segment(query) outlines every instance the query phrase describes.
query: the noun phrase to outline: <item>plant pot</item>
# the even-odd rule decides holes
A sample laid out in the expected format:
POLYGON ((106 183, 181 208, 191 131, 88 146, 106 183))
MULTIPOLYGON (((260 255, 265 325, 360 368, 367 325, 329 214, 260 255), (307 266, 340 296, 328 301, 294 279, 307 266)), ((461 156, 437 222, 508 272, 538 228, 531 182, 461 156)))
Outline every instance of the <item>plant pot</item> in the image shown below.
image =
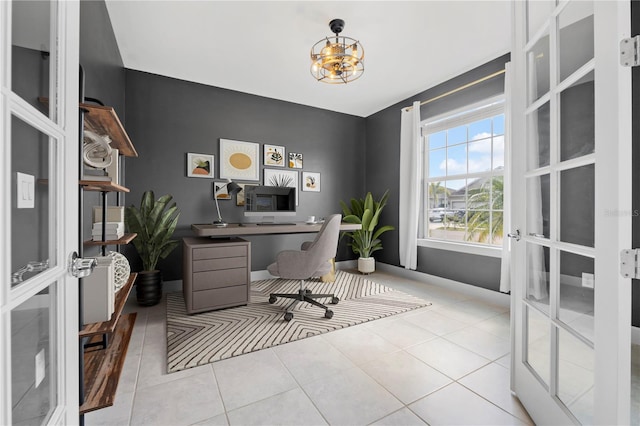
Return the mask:
POLYGON ((153 271, 143 271, 139 272, 136 281, 136 295, 138 304, 142 306, 152 306, 158 304, 162 298, 162 278, 161 273, 158 269, 153 271))
POLYGON ((375 270, 375 259, 372 257, 364 258, 360 257, 358 260, 358 271, 364 274, 368 274, 374 272, 375 270))

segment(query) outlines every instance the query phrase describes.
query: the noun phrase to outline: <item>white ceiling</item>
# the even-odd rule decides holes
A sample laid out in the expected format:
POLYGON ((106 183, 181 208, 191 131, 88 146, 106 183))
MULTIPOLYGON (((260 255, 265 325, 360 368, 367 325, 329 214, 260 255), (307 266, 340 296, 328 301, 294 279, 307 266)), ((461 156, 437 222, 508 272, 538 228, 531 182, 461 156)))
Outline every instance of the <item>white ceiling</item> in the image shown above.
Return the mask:
POLYGON ((508 1, 209 1, 140 1, 106 0, 107 6, 124 65, 128 68, 349 114, 365 117, 508 52, 510 47, 510 6, 508 1), (313 44, 331 33, 327 24, 334 18, 342 18, 346 23, 343 35, 359 40, 365 49, 365 72, 361 78, 346 85, 332 85, 317 82, 311 75, 309 52, 313 44))

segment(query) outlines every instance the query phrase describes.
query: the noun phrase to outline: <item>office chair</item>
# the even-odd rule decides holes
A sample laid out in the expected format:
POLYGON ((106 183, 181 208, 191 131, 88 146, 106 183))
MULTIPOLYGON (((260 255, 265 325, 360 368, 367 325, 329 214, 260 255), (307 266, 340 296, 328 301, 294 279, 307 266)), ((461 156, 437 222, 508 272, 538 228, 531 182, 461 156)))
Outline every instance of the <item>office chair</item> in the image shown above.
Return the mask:
POLYGON ((333 317, 333 310, 314 299, 331 298, 331 304, 337 304, 340 299, 333 294, 312 294, 310 290, 305 288, 305 280, 314 277, 319 277, 331 271, 332 267, 330 260, 336 256, 341 220, 341 215, 335 214, 326 219, 313 242, 309 241, 303 243, 300 251, 289 250, 281 251, 276 258, 276 262, 266 267, 270 274, 286 279, 300 279, 300 290, 296 293, 270 293, 269 303, 274 304, 278 297, 294 300, 286 309, 284 319, 289 322, 293 317, 292 309, 299 302, 305 302, 326 310, 324 317, 329 319, 333 317))

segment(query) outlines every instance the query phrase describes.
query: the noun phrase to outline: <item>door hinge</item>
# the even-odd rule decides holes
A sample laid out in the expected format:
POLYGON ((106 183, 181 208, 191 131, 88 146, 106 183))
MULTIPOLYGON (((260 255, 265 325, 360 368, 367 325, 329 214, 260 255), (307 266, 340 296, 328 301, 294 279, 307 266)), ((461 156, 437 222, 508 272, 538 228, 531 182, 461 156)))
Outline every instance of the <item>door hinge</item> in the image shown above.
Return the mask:
POLYGON ((636 36, 629 38, 622 39, 620 43, 620 65, 627 67, 634 67, 640 65, 640 35, 636 35, 636 36))
POLYGON ((628 278, 636 279, 640 278, 639 257, 640 259, 640 249, 626 249, 621 251, 620 256, 620 273, 623 277, 628 278))

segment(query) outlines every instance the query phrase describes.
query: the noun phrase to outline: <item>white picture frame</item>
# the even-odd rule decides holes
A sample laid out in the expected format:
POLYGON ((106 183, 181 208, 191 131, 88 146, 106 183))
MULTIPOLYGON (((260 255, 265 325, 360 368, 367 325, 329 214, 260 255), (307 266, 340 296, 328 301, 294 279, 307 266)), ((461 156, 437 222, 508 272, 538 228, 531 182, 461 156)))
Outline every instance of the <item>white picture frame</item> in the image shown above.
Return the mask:
POLYGON ((294 187, 295 189, 295 193, 296 207, 298 204, 299 174, 297 170, 282 169, 270 169, 264 168, 264 185, 267 186, 294 187))
POLYGON ((187 153, 186 167, 187 173, 187 177, 206 178, 214 178, 215 172, 215 156, 211 154, 187 153))
POLYGON ((285 151, 285 147, 283 146, 264 144, 263 149, 264 153, 264 157, 263 162, 264 166, 285 167, 286 162, 285 151))
POLYGON ((259 181, 259 172, 260 168, 259 159, 259 143, 246 142, 226 139, 220 139, 220 178, 225 179, 255 181, 259 181))
POLYGON ((302 191, 313 192, 321 192, 321 174, 318 172, 302 172, 302 188, 301 186, 302 191))

